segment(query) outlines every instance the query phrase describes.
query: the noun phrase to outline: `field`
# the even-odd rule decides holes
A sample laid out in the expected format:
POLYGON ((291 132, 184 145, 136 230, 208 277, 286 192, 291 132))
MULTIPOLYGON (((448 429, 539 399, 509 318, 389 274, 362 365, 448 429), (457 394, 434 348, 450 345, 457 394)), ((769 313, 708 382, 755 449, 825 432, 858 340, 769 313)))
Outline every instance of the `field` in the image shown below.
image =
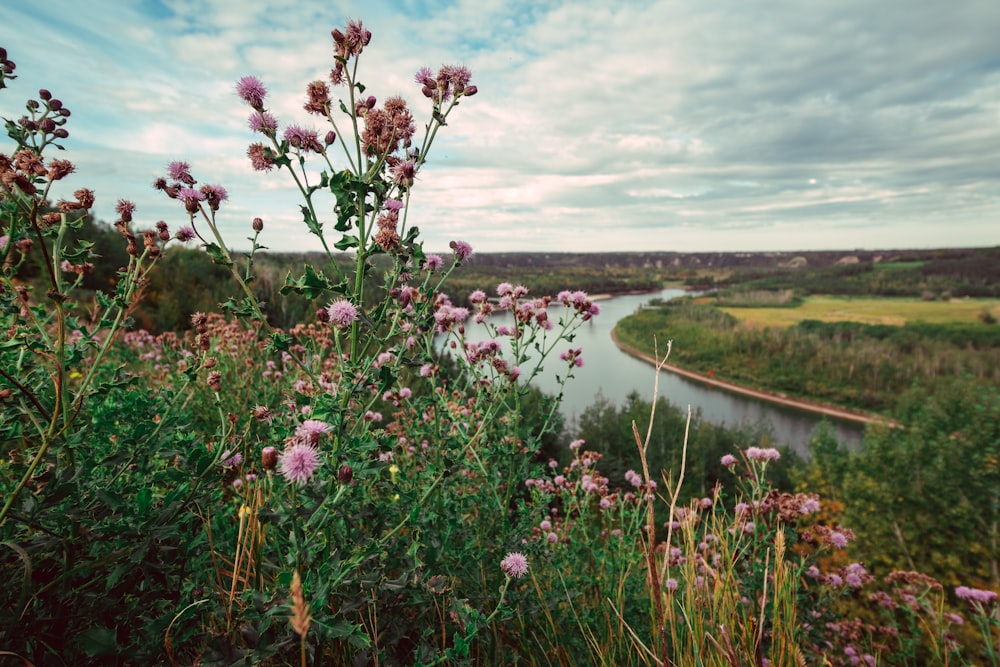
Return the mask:
POLYGON ((966 323, 979 322, 980 315, 986 310, 996 318, 1000 317, 1000 300, 964 298, 945 301, 929 301, 913 298, 810 296, 799 307, 759 308, 725 307, 718 309, 731 315, 742 322, 758 326, 773 326, 788 327, 804 320, 818 320, 826 322, 853 322, 901 326, 905 324, 919 321, 938 324, 957 322, 966 323))

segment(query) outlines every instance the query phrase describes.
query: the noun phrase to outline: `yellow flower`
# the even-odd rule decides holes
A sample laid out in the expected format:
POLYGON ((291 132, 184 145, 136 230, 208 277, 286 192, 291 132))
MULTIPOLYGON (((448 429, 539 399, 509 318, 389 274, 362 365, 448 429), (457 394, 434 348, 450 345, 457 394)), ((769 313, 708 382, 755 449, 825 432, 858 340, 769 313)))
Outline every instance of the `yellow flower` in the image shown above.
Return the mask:
POLYGON ((397 476, 399 472, 399 468, 393 463, 389 468, 391 479, 392 484, 397 482, 397 476))

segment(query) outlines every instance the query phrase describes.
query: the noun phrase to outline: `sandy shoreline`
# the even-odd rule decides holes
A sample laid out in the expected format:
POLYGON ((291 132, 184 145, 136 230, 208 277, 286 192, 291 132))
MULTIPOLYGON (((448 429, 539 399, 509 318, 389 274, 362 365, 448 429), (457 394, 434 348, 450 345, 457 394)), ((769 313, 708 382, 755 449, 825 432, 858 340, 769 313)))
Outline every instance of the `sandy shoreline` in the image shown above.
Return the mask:
MULTIPOLYGON (((727 391, 802 410, 861 423, 883 423, 892 425, 892 421, 880 416, 852 411, 835 406, 789 397, 785 395, 756 389, 716 379, 703 374, 684 369, 671 364, 665 364, 663 370, 727 391)), ((612 338, 616 346, 629 355, 655 366, 658 361, 651 356, 643 353, 619 341, 613 328, 612 338)))

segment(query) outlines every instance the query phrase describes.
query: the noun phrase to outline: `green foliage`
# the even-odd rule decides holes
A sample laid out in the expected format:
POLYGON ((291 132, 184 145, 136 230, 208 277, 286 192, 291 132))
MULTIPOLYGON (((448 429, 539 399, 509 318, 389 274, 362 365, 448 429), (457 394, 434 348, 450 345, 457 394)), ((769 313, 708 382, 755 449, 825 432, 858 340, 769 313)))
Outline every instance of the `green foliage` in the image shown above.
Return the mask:
MULTIPOLYGON (((957 581, 995 587, 996 540, 978 550, 970 535, 996 535, 999 400, 995 386, 972 380, 937 396, 913 394, 900 407, 901 430, 874 431, 858 455, 843 453, 828 434, 818 433, 810 469, 772 449, 764 427, 726 431, 632 395, 621 409, 600 402, 582 419, 580 438, 564 450, 557 402, 530 385, 544 362, 571 381, 578 351, 564 348, 598 309, 581 291, 531 299, 524 288, 502 283, 495 303, 471 283, 465 309, 442 291, 459 266, 470 267, 471 248, 457 240, 447 260, 425 252, 405 217, 415 177, 453 108, 477 92, 463 67, 421 76, 430 116, 416 152, 414 120, 400 99, 376 109, 354 67, 371 34, 355 21, 333 35, 344 100, 332 101, 326 85, 311 85, 307 108, 331 121, 337 135, 282 138, 267 126, 251 151, 256 168, 288 173, 301 191, 303 223, 324 248, 321 256, 268 262, 256 220, 249 254, 234 255, 217 229, 220 186, 198 185, 186 163, 173 163, 156 186, 183 207, 203 250, 175 250, 164 224, 136 233, 131 202, 120 202, 114 231, 87 218, 88 190, 50 211, 45 193, 68 169, 45 154, 68 117, 47 98, 28 105, 27 122, 6 122, 15 157, 0 157, 0 318, 6 337, 0 348, 0 654, 38 665, 166 664, 537 664, 848 664, 853 658, 885 664, 955 664, 989 658, 996 604, 988 601, 965 610, 985 634, 957 637, 941 583, 896 571, 877 584, 863 565, 847 561, 842 547, 854 536, 841 515, 867 528, 866 505, 882 511, 856 548, 881 567, 897 567, 915 543, 933 545, 929 569, 952 567, 957 581), (791 480, 824 486, 836 501, 791 491, 791 480), (127 330, 130 317, 152 328, 185 323, 175 331, 127 330), (489 316, 498 309, 516 314, 503 330, 489 316), (318 183, 305 165, 322 161, 318 183), (905 550, 892 551, 889 526, 905 550), (486 339, 466 331, 484 326, 486 339)), ((684 304, 676 331, 705 337, 686 347, 718 360, 712 337, 736 336, 737 321, 717 310, 684 304)), ((256 114, 266 111, 254 79, 237 86, 256 114)), ((651 275, 616 275, 603 285, 652 285, 651 275)), ((759 343, 784 352, 782 340, 764 337, 759 343)), ((639 314, 653 324, 668 308, 639 314)), ((876 339, 878 331, 831 332, 876 339)), ((562 289, 569 272, 544 283, 562 289)), ((14 68, 3 62, 0 89, 14 68)), ((941 341, 955 332, 932 330, 941 341)))
POLYGON ((652 340, 669 338, 677 342, 674 360, 678 365, 750 386, 862 410, 889 413, 899 396, 917 382, 934 382, 961 372, 1000 384, 1000 339, 994 327, 976 324, 931 324, 918 322, 899 327, 843 322, 823 322, 807 320, 789 328, 757 328, 740 326, 733 317, 707 304, 680 302, 643 310, 618 322, 615 333, 623 343, 649 354, 652 340))
POLYGON ((831 473, 832 478, 839 479, 847 508, 845 518, 855 524, 864 521, 865 528, 856 548, 866 561, 882 568, 913 568, 933 576, 946 585, 987 584, 995 579, 1000 556, 1000 540, 997 533, 1000 515, 1000 393, 996 385, 966 378, 912 390, 903 396, 894 416, 901 425, 897 428, 870 428, 861 449, 851 457, 847 474, 831 473))

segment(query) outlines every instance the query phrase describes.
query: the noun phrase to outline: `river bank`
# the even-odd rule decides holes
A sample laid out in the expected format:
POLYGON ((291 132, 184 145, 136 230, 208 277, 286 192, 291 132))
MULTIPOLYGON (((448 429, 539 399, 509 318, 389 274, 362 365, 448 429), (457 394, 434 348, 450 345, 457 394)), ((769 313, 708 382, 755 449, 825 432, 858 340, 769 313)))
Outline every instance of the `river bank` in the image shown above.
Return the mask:
MULTIPOLYGON (((897 427, 897 424, 881 416, 849 410, 838 406, 786 396, 788 395, 753 388, 721 380, 671 364, 664 364, 663 369, 669 372, 722 390, 789 407, 800 410, 864 424, 879 423, 897 427)), ((621 342, 616 335, 616 329, 612 328, 611 337, 615 345, 623 352, 635 358, 656 366, 659 361, 655 358, 621 342)))

